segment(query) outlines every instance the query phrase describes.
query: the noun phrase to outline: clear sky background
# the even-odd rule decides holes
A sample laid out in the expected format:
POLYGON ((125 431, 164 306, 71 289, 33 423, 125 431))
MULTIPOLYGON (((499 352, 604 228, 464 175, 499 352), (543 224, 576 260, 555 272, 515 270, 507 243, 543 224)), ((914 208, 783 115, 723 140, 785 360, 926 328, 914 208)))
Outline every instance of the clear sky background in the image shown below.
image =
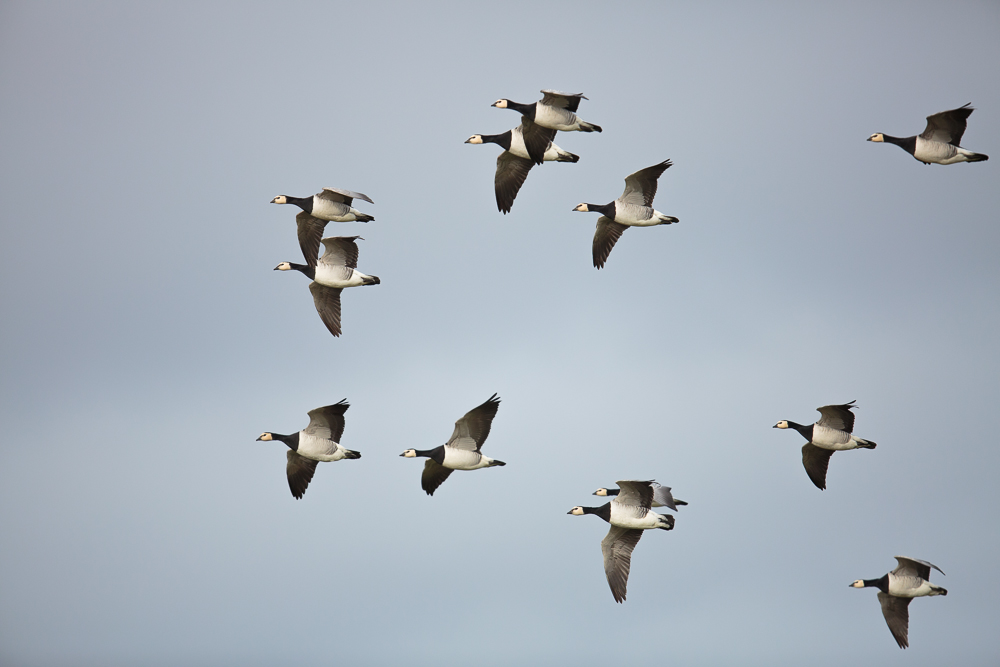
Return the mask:
POLYGON ((0 421, 0 662, 6 665, 577 665, 651 661, 680 665, 995 665, 1000 657, 997 405, 1000 401, 1000 180, 1000 6, 995 2, 859 3, 844 9, 800 3, 481 3, 6 3, 0 7, 0 421), (331 338, 316 315, 304 276, 272 271, 281 260, 300 261, 292 208, 267 204, 277 194, 309 196, 326 185, 368 193, 373 224, 329 224, 328 235, 362 234, 359 268, 383 284, 343 293, 343 338, 331 338), (469 135, 510 130, 521 117, 489 106, 500 96, 531 103, 542 87, 585 93, 579 115, 604 127, 603 134, 561 133, 556 142, 581 161, 534 168, 508 216, 497 213, 492 189, 497 147, 462 144, 469 135), (626 604, 613 603, 599 551, 606 523, 565 514, 575 504, 601 504, 591 491, 630 478, 656 478, 685 500, 672 533, 647 534, 635 550, 626 604), (620 195, 626 174, 670 158, 654 204, 681 224, 626 232, 601 272, 590 266, 595 215, 571 212, 578 202, 605 203, 620 195), (254 441, 263 430, 290 433, 306 426, 308 409, 349 399, 344 443, 364 458, 321 465, 303 501, 292 499, 284 477, 284 446, 254 441), (496 391, 503 400, 484 451, 507 467, 454 474, 431 499, 419 487, 422 462, 398 458, 403 449, 442 445, 457 418, 496 391), (813 487, 801 466, 799 434, 770 429, 780 418, 811 423, 818 405, 858 400, 856 432, 879 448, 834 455, 825 492, 813 487), (949 574, 931 577, 951 593, 911 604, 910 649, 900 652, 884 623, 874 590, 848 589, 853 579, 881 577, 900 554, 930 560, 949 574), (969 103, 976 107, 962 145, 994 158, 978 165, 924 166, 895 146, 865 143, 873 131, 908 137, 923 131, 927 115, 969 103))

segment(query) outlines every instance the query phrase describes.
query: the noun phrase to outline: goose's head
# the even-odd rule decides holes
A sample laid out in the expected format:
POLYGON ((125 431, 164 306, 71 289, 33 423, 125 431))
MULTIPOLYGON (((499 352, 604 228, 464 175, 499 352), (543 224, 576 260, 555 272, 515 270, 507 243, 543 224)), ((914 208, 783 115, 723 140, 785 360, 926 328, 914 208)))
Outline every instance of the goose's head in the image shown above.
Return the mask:
POLYGON ((403 457, 412 458, 417 456, 416 451, 415 449, 407 449, 399 456, 403 457))
POLYGON ((292 270, 292 265, 288 262, 283 262, 276 266, 274 270, 280 270, 285 271, 292 270))
POLYGON ((864 588, 865 584, 863 580, 857 580, 850 584, 849 587, 860 588, 864 588))
POLYGON ((477 134, 472 136, 464 142, 466 143, 473 144, 482 144, 484 143, 482 135, 477 134))
POLYGON ((576 506, 567 513, 571 515, 581 516, 585 514, 583 507, 580 506, 576 506))
POLYGON ((279 195, 272 199, 270 203, 279 204, 288 204, 286 195, 279 195))
POLYGON ((505 99, 499 99, 490 106, 502 109, 508 108, 509 100, 505 99))
POLYGON ((264 432, 255 440, 260 441, 272 441, 273 439, 273 434, 269 432, 264 432))
POLYGON ((884 137, 882 133, 875 133, 870 136, 866 141, 877 142, 884 142, 884 137))
POLYGON ((604 488, 600 488, 594 492, 593 495, 598 496, 608 496, 608 489, 604 488))
POLYGON ((584 203, 580 203, 572 210, 574 211, 585 212, 589 212, 590 210, 588 204, 584 203))
POLYGON ((773 428, 784 429, 790 428, 789 427, 789 423, 785 420, 781 420, 773 426, 773 428))

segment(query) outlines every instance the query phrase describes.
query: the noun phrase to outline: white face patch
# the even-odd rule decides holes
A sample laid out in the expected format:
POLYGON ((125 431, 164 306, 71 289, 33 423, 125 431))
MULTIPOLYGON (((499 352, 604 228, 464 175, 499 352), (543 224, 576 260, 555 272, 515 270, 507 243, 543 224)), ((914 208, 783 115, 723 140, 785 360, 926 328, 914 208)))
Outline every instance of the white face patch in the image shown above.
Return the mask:
POLYGON ((851 584, 851 587, 859 588, 863 588, 864 584, 862 580, 857 580, 851 584))
POLYGON ((785 429, 789 428, 788 422, 784 420, 778 422, 775 426, 777 428, 781 429, 785 429))
POLYGON ((883 134, 879 133, 875 134, 871 135, 868 140, 868 141, 877 142, 884 142, 883 134))
POLYGON ((609 491, 605 488, 601 488, 596 491, 595 491, 593 495, 600 496, 607 496, 609 491))
POLYGON ((286 271, 291 270, 291 268, 290 263, 286 262, 281 262, 276 268, 275 266, 275 270, 279 270, 286 271))
POLYGON ((482 144, 483 142, 481 135, 473 135, 464 143, 478 144, 482 144))
POLYGON ((270 203, 281 204, 286 204, 287 202, 286 196, 283 195, 275 197, 270 203))
POLYGON ((261 435, 258 439, 258 441, 271 441, 272 437, 271 433, 266 432, 261 434, 261 435))
POLYGON ((507 100, 505 99, 500 99, 495 102, 492 106, 503 109, 503 108, 507 108, 507 100))
POLYGON ((583 508, 579 506, 572 508, 569 513, 570 514, 579 516, 584 514, 583 508))
POLYGON ((587 212, 589 211, 587 204, 583 203, 579 204, 573 209, 574 211, 587 212))
POLYGON ((416 453, 414 449, 408 449, 401 455, 408 458, 416 457, 416 453))

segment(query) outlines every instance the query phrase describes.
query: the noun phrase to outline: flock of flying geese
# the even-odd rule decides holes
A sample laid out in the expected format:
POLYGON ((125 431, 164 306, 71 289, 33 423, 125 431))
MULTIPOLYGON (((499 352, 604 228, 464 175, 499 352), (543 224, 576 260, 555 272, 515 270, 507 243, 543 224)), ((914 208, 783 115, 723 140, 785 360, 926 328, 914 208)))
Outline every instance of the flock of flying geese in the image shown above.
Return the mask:
MULTIPOLYGON (((367 195, 329 186, 311 197, 276 196, 271 203, 296 205, 303 210, 296 217, 299 244, 306 263, 281 262, 274 270, 297 270, 312 280, 310 288, 319 317, 333 336, 341 335, 341 293, 344 288, 380 284, 379 278, 357 271, 359 235, 322 238, 327 222, 370 222, 375 218, 352 207, 355 199, 375 204, 367 195), (321 243, 325 253, 317 259, 321 243)), ((498 211, 508 213, 531 168, 547 161, 577 163, 580 157, 553 144, 557 131, 602 132, 602 128, 575 115, 583 95, 544 90, 541 101, 524 105, 503 98, 491 106, 521 112, 521 125, 500 135, 473 135, 465 143, 495 143, 504 149, 497 159, 495 190, 498 211)), ((593 495, 612 498, 601 507, 573 507, 568 515, 597 515, 611 526, 601 543, 606 577, 616 603, 625 601, 632 552, 645 530, 673 530, 676 518, 652 511, 655 506, 674 510, 688 503, 673 498, 671 489, 653 481, 621 480, 617 489, 599 488, 593 495)), ((278 440, 288 446, 286 472, 291 495, 301 500, 319 463, 360 458, 361 454, 340 445, 349 404, 346 400, 310 411, 307 427, 290 435, 264 432, 258 441, 278 440)), ((678 219, 651 208, 660 175, 673 164, 667 160, 628 175, 624 194, 607 205, 581 203, 572 210, 600 213, 593 241, 593 265, 602 268, 625 229, 675 223, 678 219)), ((447 443, 428 450, 407 449, 399 456, 427 458, 421 478, 422 489, 431 496, 453 471, 505 466, 504 462, 481 453, 501 401, 496 394, 458 419, 447 443)), ((809 426, 782 419, 773 428, 797 430, 807 441, 801 450, 806 474, 818 489, 825 489, 829 460, 835 451, 876 448, 876 443, 853 435, 855 416, 852 403, 819 407, 821 418, 809 426)), ((946 595, 947 590, 929 582, 930 570, 940 568, 920 559, 897 556, 898 567, 879 578, 854 581, 852 588, 875 587, 888 627, 901 649, 908 647, 908 604, 914 597, 946 595)), ((927 165, 985 161, 989 157, 959 147, 972 108, 968 105, 929 116, 923 133, 903 139, 876 132, 867 141, 894 143, 927 165)))

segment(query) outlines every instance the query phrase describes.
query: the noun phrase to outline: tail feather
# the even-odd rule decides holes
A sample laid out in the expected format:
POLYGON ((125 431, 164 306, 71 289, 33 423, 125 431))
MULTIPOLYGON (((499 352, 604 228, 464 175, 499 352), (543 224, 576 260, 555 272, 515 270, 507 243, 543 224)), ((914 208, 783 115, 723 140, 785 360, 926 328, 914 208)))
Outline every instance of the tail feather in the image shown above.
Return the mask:
POLYGON ((859 440, 859 447, 863 448, 872 449, 876 448, 877 444, 873 441, 863 440, 859 440))
POLYGON ((602 132, 602 128, 600 126, 580 120, 580 130, 584 132, 602 132))
POLYGON ((361 222, 365 222, 365 223, 376 220, 373 216, 366 214, 361 213, 356 215, 356 221, 361 222))
POLYGON ((357 459, 361 458, 361 453, 353 450, 345 450, 345 459, 357 459))
POLYGON ((967 162, 974 162, 985 161, 989 159, 989 155, 974 153, 967 156, 967 162))
POLYGON ((498 460, 494 460, 490 463, 490 467, 495 466, 505 466, 506 464, 505 462, 498 460))
POLYGON ((675 504, 685 506, 689 504, 688 502, 680 500, 675 498, 674 501, 675 504))
POLYGON ((364 285, 377 285, 381 282, 379 276, 368 276, 364 281, 364 285))
POLYGON ((564 152, 559 154, 556 161, 561 162, 568 162, 575 163, 579 161, 579 156, 568 152, 564 152))

